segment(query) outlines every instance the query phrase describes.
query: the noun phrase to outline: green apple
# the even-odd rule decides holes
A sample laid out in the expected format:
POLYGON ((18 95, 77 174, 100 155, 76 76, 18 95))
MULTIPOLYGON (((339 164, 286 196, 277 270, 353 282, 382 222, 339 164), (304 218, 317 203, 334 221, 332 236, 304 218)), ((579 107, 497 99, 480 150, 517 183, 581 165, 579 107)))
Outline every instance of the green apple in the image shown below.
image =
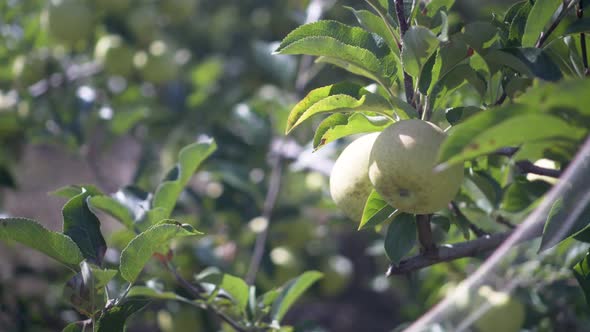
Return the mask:
POLYGON ((47 66, 48 58, 46 53, 35 52, 30 54, 17 56, 14 61, 12 67, 12 72, 15 82, 22 87, 27 87, 45 78, 47 66))
POLYGON ((526 314, 524 305, 518 300, 512 297, 507 293, 494 291, 488 286, 482 286, 478 291, 478 295, 485 300, 485 305, 490 307, 474 323, 479 332, 494 332, 498 331, 507 332, 516 332, 520 331, 524 323, 526 314))
POLYGON ((175 60, 173 55, 166 44, 162 41, 155 41, 150 46, 149 52, 140 52, 134 56, 134 64, 138 69, 144 80, 153 83, 161 83, 172 80, 178 75, 179 67, 175 60))
POLYGON ((134 53, 132 49, 124 43, 124 42, 118 35, 106 35, 99 39, 95 47, 95 58, 103 65, 105 70, 109 74, 127 77, 133 72, 133 59, 134 53))
POLYGON ((455 165, 439 172, 433 171, 436 165, 438 150, 446 135, 440 128, 429 122, 413 119, 396 122, 385 129, 376 139, 370 154, 369 178, 376 191, 383 197, 386 202, 402 212, 418 214, 429 214, 445 208, 450 201, 454 198, 460 188, 463 178, 463 165, 455 165))
POLYGON ((337 159, 333 167, 330 177, 330 191, 332 198, 339 209, 341 209, 349 218, 360 223, 365 203, 372 190, 372 186, 368 174, 369 160, 371 149, 379 133, 373 133, 361 137, 352 142, 345 148, 337 159))
POLYGON ((183 21, 191 17, 194 13, 198 3, 197 0, 167 0, 162 2, 161 6, 164 13, 173 21, 183 21))
POLYGON ((46 13, 42 16, 45 24, 51 35, 57 40, 67 44, 73 44, 81 40, 87 39, 90 35, 94 28, 94 17, 90 8, 83 1, 69 0, 52 0, 46 13))
POLYGON ((154 6, 144 5, 132 11, 127 20, 129 28, 139 43, 143 45, 147 45, 155 39, 158 32, 158 25, 159 15, 154 6))

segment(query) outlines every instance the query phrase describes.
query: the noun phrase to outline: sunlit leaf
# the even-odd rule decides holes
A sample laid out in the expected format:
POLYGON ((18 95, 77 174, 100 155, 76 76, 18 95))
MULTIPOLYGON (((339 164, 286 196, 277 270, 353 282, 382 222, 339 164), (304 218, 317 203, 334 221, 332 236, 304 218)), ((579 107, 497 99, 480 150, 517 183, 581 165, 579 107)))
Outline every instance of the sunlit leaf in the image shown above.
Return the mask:
POLYGON ((340 113, 335 113, 324 119, 316 129, 313 141, 313 146, 316 150, 331 142, 343 137, 356 134, 381 131, 393 122, 388 118, 380 116, 367 116, 361 113, 350 113, 346 114, 340 113))
POLYGON ((387 221, 392 220, 397 214, 396 212, 397 210, 385 202, 385 200, 374 190, 372 190, 368 197, 363 210, 363 215, 359 224, 358 230, 376 226, 387 221))
POLYGON ((419 78, 422 68, 429 58, 436 50, 439 45, 439 42, 435 35, 427 28, 419 26, 411 26, 403 37, 402 61, 404 65, 404 70, 409 74, 415 78, 419 78))
POLYGON ((323 277, 322 273, 315 271, 307 271, 298 277, 289 281, 284 285, 282 287, 279 295, 273 303, 271 311, 271 317, 272 321, 280 322, 291 307, 311 285, 323 277))
POLYGON ((528 16, 522 39, 522 46, 529 47, 534 47, 541 34, 545 31, 544 29, 549 23, 555 12, 562 3, 562 0, 536 0, 528 16))

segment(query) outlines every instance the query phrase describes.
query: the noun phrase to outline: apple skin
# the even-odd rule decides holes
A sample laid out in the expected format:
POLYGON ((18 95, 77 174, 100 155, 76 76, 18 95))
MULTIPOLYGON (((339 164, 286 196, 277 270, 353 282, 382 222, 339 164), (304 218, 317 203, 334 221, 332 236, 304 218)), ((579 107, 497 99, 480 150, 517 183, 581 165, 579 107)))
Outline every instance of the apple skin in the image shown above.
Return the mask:
POLYGON ((458 192, 463 181, 463 165, 455 165, 439 172, 434 172, 439 148, 446 135, 440 128, 429 122, 414 119, 397 122, 386 128, 376 139, 370 154, 369 178, 376 191, 380 194, 387 203, 402 212, 417 214, 430 214, 445 208, 458 192))
POLYGON ((192 16, 198 4, 197 0, 167 0, 162 2, 161 6, 164 13, 173 21, 184 21, 192 16))
POLYGON ((369 160, 371 149, 379 133, 373 133, 362 136, 351 143, 345 148, 337 159, 331 172, 330 179, 330 191, 332 198, 339 209, 343 211, 349 218, 355 221, 360 222, 366 201, 373 188, 369 179, 368 172, 369 160))
POLYGON ((12 66, 12 72, 15 82, 21 87, 27 87, 45 78, 46 74, 48 58, 46 54, 36 53, 16 56, 12 66))
POLYGON ((474 324, 477 328, 479 332, 494 332, 498 331, 507 332, 520 332, 524 323, 526 314, 524 305, 519 301, 507 293, 494 291, 488 286, 482 286, 478 291, 478 295, 486 301, 490 308, 477 319, 474 324))
POLYGON ((73 44, 79 41, 87 39, 94 29, 94 17, 90 8, 83 1, 65 0, 55 0, 51 1, 46 15, 44 15, 47 28, 52 36, 59 41, 68 44, 73 44))
POLYGON ((128 46, 124 42, 118 35, 108 35, 100 38, 97 43, 95 49, 95 58, 103 65, 105 70, 108 74, 129 77, 133 70, 133 61, 134 51, 128 46))

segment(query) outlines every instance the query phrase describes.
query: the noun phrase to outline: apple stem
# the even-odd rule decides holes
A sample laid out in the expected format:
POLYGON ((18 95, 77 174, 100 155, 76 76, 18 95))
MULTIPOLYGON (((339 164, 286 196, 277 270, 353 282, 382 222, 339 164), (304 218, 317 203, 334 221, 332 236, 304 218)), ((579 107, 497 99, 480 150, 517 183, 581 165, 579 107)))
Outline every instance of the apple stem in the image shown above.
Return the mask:
POLYGON ((435 257, 437 254, 437 248, 435 243, 434 243, 432 231, 430 223, 431 215, 427 214, 425 215, 416 215, 416 222, 417 226, 418 238, 420 244, 422 248, 422 253, 427 256, 435 257))

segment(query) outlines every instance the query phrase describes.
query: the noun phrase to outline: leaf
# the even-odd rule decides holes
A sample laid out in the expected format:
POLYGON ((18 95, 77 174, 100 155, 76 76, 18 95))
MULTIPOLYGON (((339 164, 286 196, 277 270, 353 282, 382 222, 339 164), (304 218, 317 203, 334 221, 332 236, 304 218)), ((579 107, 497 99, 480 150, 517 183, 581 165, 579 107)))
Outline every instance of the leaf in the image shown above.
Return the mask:
POLYGON ((226 292, 231 298, 241 312, 245 312, 246 306, 248 305, 249 293, 249 288, 247 283, 242 279, 238 277, 228 274, 222 273, 212 273, 201 280, 203 281, 212 283, 226 292))
POLYGON ((569 124, 565 121, 557 117, 532 110, 527 106, 519 104, 512 104, 506 106, 483 112, 473 116, 450 130, 449 135, 442 144, 439 153, 439 160, 447 165, 453 164, 495 151, 500 147, 513 146, 550 138, 560 138, 564 137, 574 139, 583 137, 585 131, 569 124))
POLYGON ((334 21, 323 20, 300 26, 287 35, 275 51, 280 54, 303 54, 335 58, 363 69, 375 76, 384 79, 391 77, 396 71, 398 66, 395 56, 384 43, 378 43, 373 35, 361 28, 353 27, 334 21))
POLYGON ((358 85, 350 83, 339 83, 312 90, 307 96, 294 106, 289 115, 287 123, 286 134, 290 133, 293 129, 314 115, 329 112, 371 112, 384 115, 391 118, 393 115, 392 107, 386 99, 376 94, 371 93, 358 85))
POLYGON ((103 195, 90 197, 89 196, 88 203, 91 209, 97 209, 102 211, 108 214, 119 221, 129 229, 133 229, 134 219, 132 214, 125 206, 120 203, 115 199, 109 196, 103 195))
POLYGON ((388 28, 388 24, 380 17, 367 10, 356 10, 350 7, 344 7, 349 10, 354 14, 358 21, 365 29, 378 35, 382 38, 392 51, 395 52, 399 50, 397 44, 396 39, 399 40, 399 34, 396 29, 388 28))
POLYGON ((408 74, 417 79, 420 75, 422 68, 428 59, 436 50, 439 45, 439 42, 435 35, 427 28, 419 26, 411 26, 406 32, 403 37, 402 61, 404 69, 408 74))
POLYGON ((477 207, 488 214, 491 214, 496 208, 500 195, 501 188, 499 186, 491 177, 484 175, 487 173, 481 172, 475 172, 471 174, 469 174, 465 177, 462 189, 469 198, 475 203, 477 207))
MULTIPOLYGON (((570 192, 565 196, 555 201, 548 215, 544 228, 539 251, 543 251, 552 247, 571 237, 584 233, 590 229, 590 197, 587 192, 586 187, 570 192)), ((588 181, 588 175, 584 178, 578 179, 582 184, 584 180, 588 181)), ((590 170, 588 162, 582 167, 587 170, 590 170)))
POLYGON ((518 179, 507 188, 503 196, 502 202, 500 206, 502 210, 514 213, 524 210, 543 195, 551 188, 550 184, 542 180, 528 181, 524 179, 518 179))
POLYGON ((130 289, 128 293, 128 297, 145 297, 162 300, 174 300, 189 303, 192 301, 172 292, 159 291, 150 287, 144 286, 135 286, 130 289))
POLYGON ((127 297, 123 303, 110 307, 103 312, 97 322, 97 332, 126 331, 126 320, 134 313, 144 308, 149 303, 148 299, 140 297, 127 297))
POLYGON ((117 135, 121 135, 127 133, 131 129, 137 124, 148 117, 150 112, 148 108, 139 108, 131 110, 114 112, 114 115, 112 119, 109 124, 112 132, 117 135))
POLYGON ((66 235, 56 232, 50 231, 34 220, 22 218, 8 218, 6 219, 0 219, 0 239, 5 241, 10 240, 18 242, 31 248, 35 249, 56 260, 64 264, 77 269, 77 265, 83 260, 83 256, 80 250, 74 241, 66 235))
POLYGON ((434 110, 444 107, 447 96, 455 91, 466 83, 469 83, 479 91, 486 90, 486 81, 476 73, 474 69, 467 64, 462 63, 455 66, 440 78, 432 88, 428 97, 434 110))
POLYGON ((580 262, 573 267, 573 273, 577 280, 584 293, 587 305, 590 305, 590 251, 580 262))
POLYGON ((490 22, 474 22, 468 24, 464 27, 462 33, 457 37, 464 42, 479 54, 483 55, 487 54, 488 50, 495 47, 498 43, 498 28, 490 22))
POLYGON ((168 245, 169 241, 175 238, 202 234, 190 225, 186 224, 182 224, 170 220, 166 220, 161 223, 153 226, 136 236, 121 253, 120 266, 121 276, 126 280, 132 283, 138 277, 144 266, 155 252, 164 252, 168 245))
POLYGON ((339 113, 335 113, 324 119, 316 129, 313 141, 313 146, 315 150, 317 150, 327 144, 340 138, 347 136, 361 133, 365 133, 381 131, 393 122, 389 119, 381 116, 368 116, 361 113, 353 113, 347 114, 339 113))
POLYGON ((152 208, 162 208, 163 218, 168 218, 171 214, 176 204, 177 199, 192 176, 204 160, 208 158, 217 148, 215 141, 212 139, 205 139, 182 148, 179 154, 179 162, 171 171, 165 180, 160 185, 156 191, 152 203, 152 208))
POLYGON ((562 0, 536 0, 528 16, 522 38, 522 46, 529 47, 534 47, 538 39, 546 26, 547 26, 553 15, 562 3, 562 0))
POLYGON ((89 320, 85 321, 79 321, 68 324, 62 331, 63 332, 90 332, 92 329, 91 324, 92 326, 92 322, 89 320))
POLYGON ((358 230, 366 229, 364 228, 374 227, 393 218, 397 215, 397 210, 385 202, 381 196, 374 190, 372 190, 368 197, 363 211, 363 215, 360 222, 358 230))
POLYGON ((311 285, 323 277, 323 274, 317 271, 307 271, 298 277, 289 281, 284 285, 283 285, 279 295, 273 303, 271 311, 271 317, 273 322, 280 322, 293 304, 311 285))
POLYGON ((392 264, 398 264, 401 260, 414 246, 416 242, 416 229, 415 218, 412 214, 402 213, 392 221, 388 228, 384 244, 386 254, 392 264))
POLYGON ((471 116, 477 114, 483 110, 479 107, 471 106, 466 106, 464 107, 460 107, 450 108, 445 111, 445 115, 446 119, 451 125, 455 125, 465 120, 471 116))
POLYGON ((566 29, 564 33, 564 34, 569 35, 569 34, 586 33, 590 32, 590 18, 588 17, 583 17, 585 18, 578 19, 572 22, 566 29))
POLYGON ((524 75, 531 77, 536 77, 548 81, 559 81, 563 76, 559 68, 545 50, 537 48, 505 48, 500 50, 492 50, 485 56, 485 60, 496 66, 506 66, 524 75))
POLYGON ((88 207, 87 200, 93 194, 85 189, 82 193, 70 199, 64 206, 62 211, 63 219, 63 233, 71 238, 77 245, 85 258, 94 263, 101 265, 107 248, 106 243, 100 230, 100 221, 88 207))
POLYGON ((102 195, 102 192, 96 187, 92 185, 68 185, 55 190, 48 193, 51 195, 65 198, 70 199, 80 194, 85 190, 93 195, 102 195))
MULTIPOLYGON (((587 92, 590 88, 590 80, 580 78, 578 79, 571 79, 562 81, 556 84, 547 82, 541 82, 535 87, 530 89, 524 94, 518 98, 518 102, 528 104, 546 112, 552 112, 565 109, 572 109, 586 117, 579 120, 587 120, 590 115, 590 108, 581 106, 582 105, 588 105, 590 102, 590 96, 587 92)), ((589 122, 581 121, 580 125, 585 125, 586 128, 590 128, 589 122)), ((569 118, 574 114, 568 114, 569 118)))
POLYGON ((521 46, 521 42, 525 29, 529 15, 532 9, 532 1, 523 1, 522 5, 517 8, 519 9, 515 12, 514 16, 510 22, 509 37, 509 46, 521 46))

